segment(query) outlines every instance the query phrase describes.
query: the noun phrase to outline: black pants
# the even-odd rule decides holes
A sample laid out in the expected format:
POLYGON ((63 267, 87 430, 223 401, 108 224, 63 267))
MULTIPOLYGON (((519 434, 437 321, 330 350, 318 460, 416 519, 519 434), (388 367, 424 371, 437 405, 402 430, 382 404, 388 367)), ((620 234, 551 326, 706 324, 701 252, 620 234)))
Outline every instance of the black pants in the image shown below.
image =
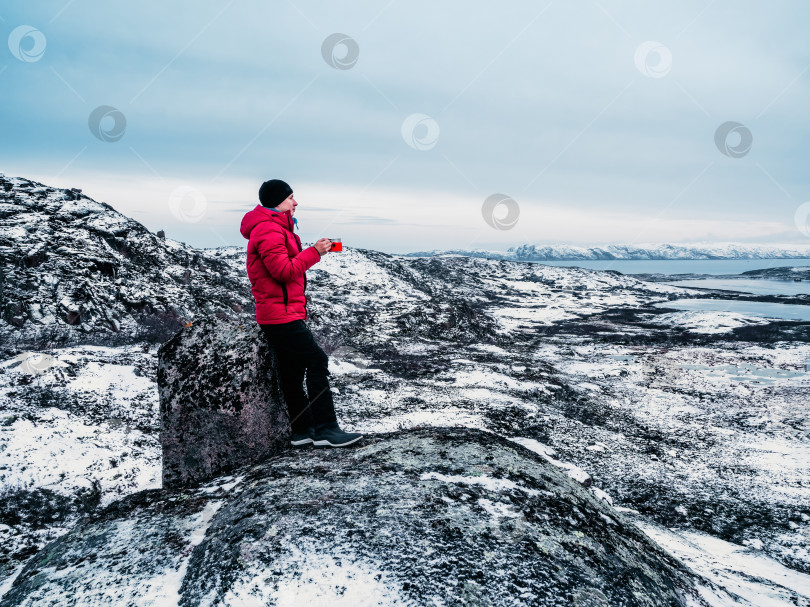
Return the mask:
POLYGON ((317 426, 337 421, 328 378, 328 358, 324 351, 317 345, 311 332, 302 319, 287 323, 277 324, 264 324, 260 326, 274 350, 277 358, 281 386, 287 405, 293 433, 305 433, 308 426, 317 426), (308 398, 303 388, 305 374, 308 398))

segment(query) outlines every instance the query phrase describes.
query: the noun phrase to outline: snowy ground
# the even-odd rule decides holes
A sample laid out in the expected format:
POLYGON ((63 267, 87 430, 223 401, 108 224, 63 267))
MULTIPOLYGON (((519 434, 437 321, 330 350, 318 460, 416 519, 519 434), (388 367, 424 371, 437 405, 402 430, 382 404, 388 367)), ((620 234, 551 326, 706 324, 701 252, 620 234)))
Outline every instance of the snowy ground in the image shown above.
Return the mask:
POLYGON ((0 409, 2 413, 2 451, 0 455, 0 482, 4 487, 43 488, 72 492, 79 488, 90 488, 95 480, 101 485, 101 506, 133 491, 160 487, 160 448, 158 440, 158 406, 155 377, 156 353, 145 353, 141 347, 116 349, 93 346, 84 346, 57 350, 45 364, 50 368, 42 369, 42 357, 33 354, 4 361, 0 365, 3 382, 0 388, 0 409), (39 373, 30 373, 36 362, 40 364, 39 373))
MULTIPOLYGON (((745 470, 749 491, 797 505, 810 503, 810 490, 806 486, 810 456, 807 439, 791 429, 791 389, 807 390, 808 377, 802 365, 810 352, 806 346, 750 347, 741 352, 702 347, 658 352, 636 348, 606 350, 592 345, 573 348, 547 345, 535 353, 536 358, 553 362, 560 372, 588 396, 609 397, 620 379, 623 397, 611 401, 616 410, 633 411, 633 415, 652 420, 662 432, 682 436, 697 432, 722 436, 723 452, 697 452, 687 447, 662 448, 649 456, 652 464, 639 473, 657 482, 659 474, 680 479, 686 503, 692 490, 717 483, 715 465, 733 458, 745 470), (784 394, 763 409, 741 403, 756 403, 762 391, 784 394), (729 400, 725 406, 700 407, 700 401, 712 396, 729 400), (666 391, 674 386, 688 386, 703 399, 666 391)), ((0 436, 0 473, 4 487, 51 488, 68 496, 96 480, 101 484, 101 504, 130 492, 160 486, 160 456, 156 424, 158 407, 153 355, 134 348, 117 350, 97 348, 70 348, 56 353, 51 367, 39 375, 31 376, 20 370, 21 361, 5 361, 2 366, 3 419, 0 436), (14 396, 26 376, 34 378, 30 385, 60 390, 60 406, 24 406, 14 396), (74 406, 94 399, 106 402, 101 410, 118 413, 102 420, 100 410, 74 406), (75 373, 73 379, 64 371, 69 364, 75 373)), ((469 358, 452 358, 453 369, 429 381, 401 382, 370 365, 366 368, 333 358, 331 367, 339 410, 349 426, 368 433, 424 424, 463 425, 487 428, 497 410, 520 408, 528 419, 544 420, 551 428, 574 423, 568 416, 553 413, 526 398, 526 392, 554 393, 548 384, 520 379, 526 368, 516 364, 474 362, 479 352, 502 360, 508 355, 491 346, 471 349, 469 358)), ((810 577, 771 559, 761 549, 770 539, 753 536, 739 543, 727 542, 702 531, 669 528, 639 513, 637 523, 651 537, 695 570, 745 598, 735 604, 768 605, 797 604, 810 599, 810 577)), ((633 438, 592 427, 549 432, 566 444, 566 456, 533 438, 512 437, 563 467, 580 482, 595 481, 590 488, 615 505, 616 501, 598 485, 610 486, 601 470, 633 450, 633 438), (579 466, 568 458, 579 451, 579 466)), ((41 544, 68 530, 62 527, 34 530, 24 525, 0 528, 4 547, 14 547, 17 534, 41 544)), ((807 562, 808 526, 804 523, 775 544, 779 550, 793 550, 792 557, 807 562)))
POLYGON ((161 486, 161 462, 155 353, 143 352, 142 347, 114 348, 83 346, 63 349, 46 354, 26 353, 0 363, 0 540, 0 578, 4 577, 23 559, 68 530, 83 513, 131 493, 161 486))
POLYGON ((707 588, 703 588, 703 597, 710 605, 720 607, 727 605, 744 605, 752 607, 776 607, 784 605, 810 605, 810 576, 786 567, 763 553, 755 547, 743 546, 722 540, 705 533, 667 528, 639 516, 629 509, 620 509, 627 515, 652 539, 695 571, 726 590, 724 594, 713 592, 707 588))
MULTIPOLYGON (((610 285, 581 294, 569 269, 550 268, 549 283, 523 282, 488 310, 515 339, 506 346, 478 343, 466 345, 396 333, 396 313, 380 326, 397 342, 391 351, 370 340, 332 350, 330 364, 338 414, 344 427, 370 433, 424 425, 466 425, 497 432, 541 453, 608 502, 630 514, 641 529, 694 570, 725 587, 729 593, 704 597, 712 605, 810 605, 810 453, 806 413, 809 380, 810 344, 797 341, 756 342, 731 339, 705 342, 741 327, 761 327, 765 320, 724 313, 640 313, 647 322, 618 325, 609 312, 619 306, 643 305, 653 298, 610 285), (676 331, 681 341, 642 344, 617 342, 614 337, 652 331, 651 327, 676 331), (589 314, 600 330, 588 334, 536 332, 589 314), (683 330, 696 338, 683 340, 683 330)), ((19 505, 20 516, 0 524, 0 597, 22 561, 47 542, 67 531, 84 511, 136 491, 160 486, 159 424, 155 352, 140 346, 117 348, 82 346, 0 361, 0 498, 19 505), (31 496, 48 505, 49 517, 35 516, 31 496)), ((405 280, 366 266, 354 268, 353 280, 370 280, 411 295, 390 303, 403 309, 424 297, 405 280)), ((351 314, 351 298, 343 295, 330 311, 351 314)), ((659 301, 682 290, 657 284, 659 301)), ((598 273, 579 271, 591 281, 598 273)))

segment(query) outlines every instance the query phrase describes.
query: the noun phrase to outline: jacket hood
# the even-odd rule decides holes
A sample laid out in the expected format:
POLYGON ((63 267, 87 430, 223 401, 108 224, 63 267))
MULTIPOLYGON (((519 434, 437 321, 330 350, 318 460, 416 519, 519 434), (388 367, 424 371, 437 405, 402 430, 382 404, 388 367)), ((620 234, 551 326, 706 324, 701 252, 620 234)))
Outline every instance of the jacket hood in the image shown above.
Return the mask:
POLYGON ((271 210, 259 204, 252 210, 246 213, 242 220, 241 224, 240 231, 244 238, 249 239, 252 231, 257 225, 263 222, 268 221, 274 222, 287 229, 293 232, 293 219, 289 211, 281 212, 271 210))

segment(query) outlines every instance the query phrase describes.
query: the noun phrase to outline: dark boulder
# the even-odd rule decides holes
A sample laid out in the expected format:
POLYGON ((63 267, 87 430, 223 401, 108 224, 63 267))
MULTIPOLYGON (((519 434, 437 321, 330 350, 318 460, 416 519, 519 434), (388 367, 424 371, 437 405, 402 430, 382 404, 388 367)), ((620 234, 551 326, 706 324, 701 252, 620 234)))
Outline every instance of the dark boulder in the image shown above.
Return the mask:
POLYGON ((203 486, 172 493, 156 490, 134 494, 94 515, 32 557, 2 601, 4 607, 33 604, 43 607, 105 604, 202 606, 249 605, 484 605, 669 606, 706 605, 697 588, 714 586, 679 564, 613 508, 534 452, 498 436, 468 428, 428 428, 367 436, 365 446, 348 449, 289 451, 203 486))
POLYGON ((239 466, 255 462, 282 451, 290 436, 289 418, 278 381, 274 354, 256 322, 242 324, 215 316, 211 316, 187 325, 159 348, 157 377, 161 416, 160 440, 163 452, 163 487, 173 487, 208 480, 239 466))

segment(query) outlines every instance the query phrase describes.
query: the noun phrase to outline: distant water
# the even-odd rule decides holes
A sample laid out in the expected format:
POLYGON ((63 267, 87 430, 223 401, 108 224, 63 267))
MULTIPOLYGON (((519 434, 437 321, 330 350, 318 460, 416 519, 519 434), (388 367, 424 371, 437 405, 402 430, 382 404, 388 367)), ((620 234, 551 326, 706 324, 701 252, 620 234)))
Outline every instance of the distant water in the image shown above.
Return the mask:
POLYGON ((761 295, 789 295, 810 294, 810 281, 803 281, 797 282, 793 281, 769 279, 738 279, 709 278, 703 279, 674 281, 666 283, 674 286, 729 290, 761 295))
POLYGON ((540 261, 535 263, 556 266, 578 267, 594 270, 615 270, 624 274, 707 274, 712 275, 739 274, 746 271, 779 267, 800 267, 810 266, 810 257, 801 259, 764 259, 742 260, 607 260, 585 261, 540 261))
POLYGON ((791 320, 810 321, 810 306, 776 303, 730 300, 702 299, 680 299, 672 301, 660 302, 652 305, 656 307, 671 308, 688 311, 718 311, 735 312, 749 316, 753 316, 791 320))

